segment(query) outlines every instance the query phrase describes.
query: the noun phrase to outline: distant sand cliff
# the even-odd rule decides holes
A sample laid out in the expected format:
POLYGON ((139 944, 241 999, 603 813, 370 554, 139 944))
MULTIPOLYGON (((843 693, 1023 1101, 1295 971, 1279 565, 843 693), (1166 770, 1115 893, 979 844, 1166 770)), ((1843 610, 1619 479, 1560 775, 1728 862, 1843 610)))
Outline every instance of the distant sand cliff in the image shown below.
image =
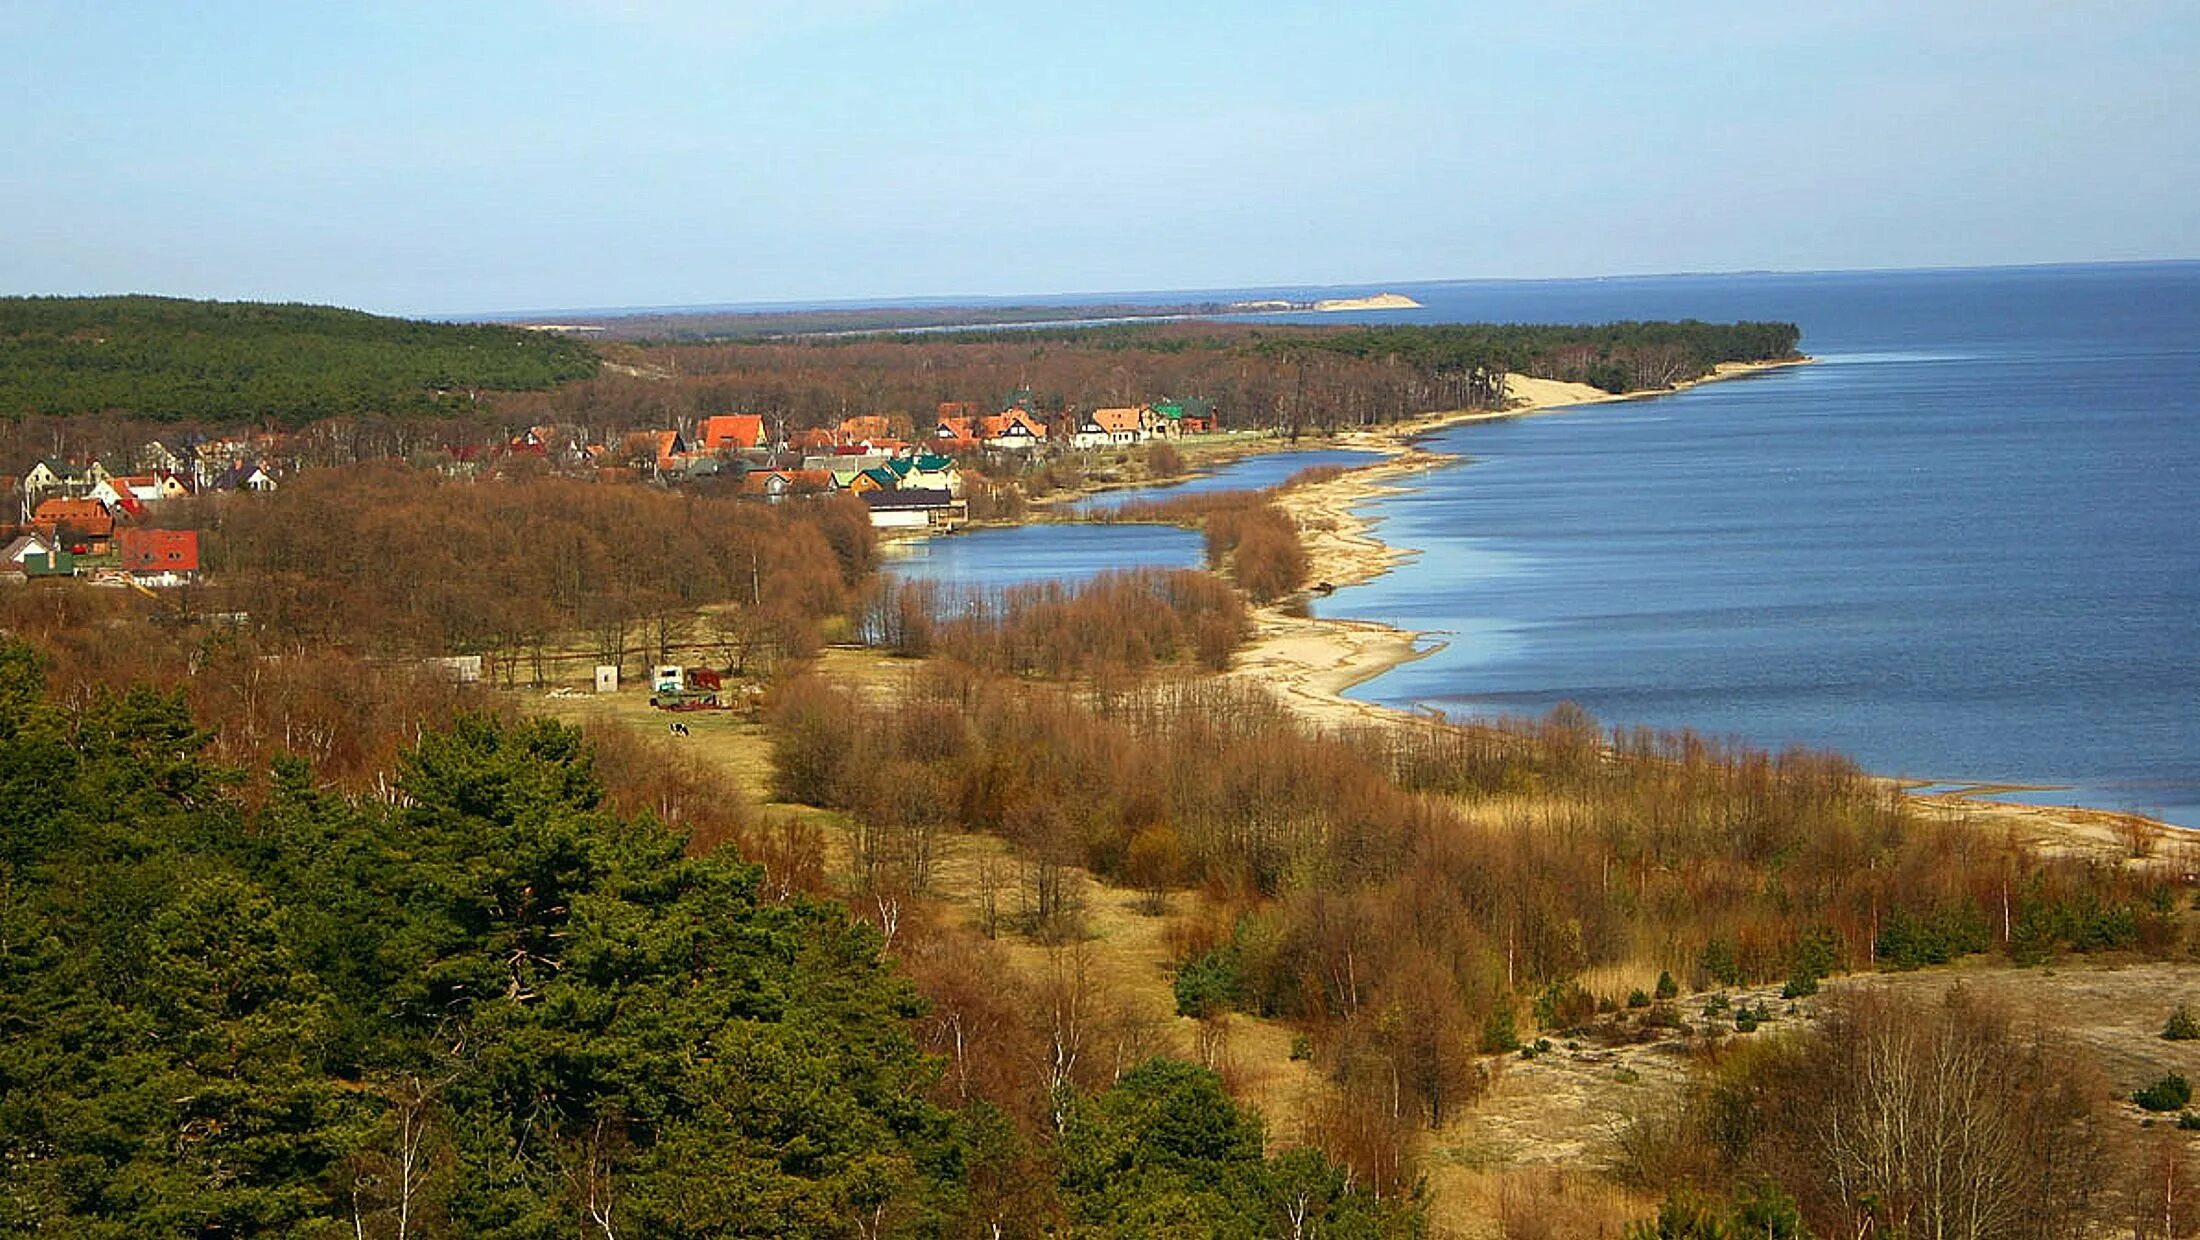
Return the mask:
POLYGON ((1394 293, 1382 293, 1367 297, 1340 299, 1328 299, 1316 301, 1311 308, 1318 312, 1338 312, 1421 308, 1422 304, 1407 296, 1394 293))

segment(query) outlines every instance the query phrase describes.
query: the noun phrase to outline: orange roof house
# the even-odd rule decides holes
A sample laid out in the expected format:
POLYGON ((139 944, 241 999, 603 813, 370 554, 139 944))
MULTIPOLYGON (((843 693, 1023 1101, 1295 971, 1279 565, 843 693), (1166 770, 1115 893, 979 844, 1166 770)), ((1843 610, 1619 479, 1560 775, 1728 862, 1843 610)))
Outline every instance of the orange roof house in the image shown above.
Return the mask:
POLYGON ((122 569, 135 575, 195 574, 200 568, 198 534, 197 530, 124 529, 117 540, 122 569))
POLYGON ((675 429, 649 433, 649 440, 653 447, 657 465, 660 470, 670 470, 676 466, 679 458, 687 454, 689 446, 684 437, 675 429))
POLYGON ((115 528, 113 516, 103 504, 94 499, 56 499, 44 500, 33 513, 31 524, 50 536, 63 527, 81 536, 103 541, 112 537, 115 528))
POLYGON ((763 414, 731 414, 705 417, 699 426, 696 441, 697 450, 707 452, 741 451, 766 446, 763 414))
POLYGON ((892 420, 888 415, 875 414, 845 417, 838 424, 839 433, 845 442, 854 442, 885 439, 894 437, 892 420))
POLYGON ((982 419, 983 438, 988 440, 1027 441, 1045 440, 1048 432, 1045 423, 1020 407, 1010 409, 995 417, 982 419))
POLYGON ((1103 430, 1113 435, 1139 436, 1143 430, 1142 410, 1136 407, 1099 408, 1093 411, 1092 418, 1103 430))

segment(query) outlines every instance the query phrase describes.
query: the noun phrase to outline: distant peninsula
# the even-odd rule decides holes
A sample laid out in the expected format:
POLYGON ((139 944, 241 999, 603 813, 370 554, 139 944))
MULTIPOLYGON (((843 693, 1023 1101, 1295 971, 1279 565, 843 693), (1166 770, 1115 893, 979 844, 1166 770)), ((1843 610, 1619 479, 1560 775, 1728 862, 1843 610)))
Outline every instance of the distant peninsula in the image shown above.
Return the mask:
POLYGON ((1399 293, 1387 292, 1361 297, 1297 300, 1284 298, 1164 303, 965 304, 760 310, 712 308, 645 310, 591 314, 562 313, 554 319, 500 319, 495 321, 547 333, 586 333, 613 339, 650 343, 737 342, 796 338, 956 332, 996 328, 1041 329, 1259 316, 1414 309, 1423 304, 1399 293))
POLYGON ((1350 312, 1421 308, 1423 304, 1412 298, 1401 294, 1387 292, 1365 297, 1317 300, 1311 308, 1317 312, 1350 312))

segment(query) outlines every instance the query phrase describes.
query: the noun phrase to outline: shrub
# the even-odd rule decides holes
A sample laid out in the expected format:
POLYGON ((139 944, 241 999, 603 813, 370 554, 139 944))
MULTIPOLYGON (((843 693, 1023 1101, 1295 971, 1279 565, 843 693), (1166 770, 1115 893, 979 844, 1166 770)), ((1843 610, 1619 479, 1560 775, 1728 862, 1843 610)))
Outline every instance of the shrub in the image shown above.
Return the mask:
POLYGON ((1929 964, 1945 964, 1960 956, 1986 950, 1991 937, 1986 923, 1976 909, 1966 906, 1947 906, 1922 915, 1896 911, 1887 915, 1877 938, 1877 956, 1889 967, 1906 970, 1929 964))
POLYGON ((1148 447, 1145 454, 1147 471, 1153 478, 1171 478, 1183 474, 1186 468, 1182 454, 1171 444, 1156 441, 1148 447))
POLYGON ((1652 1001, 1650 996, 1639 988, 1630 991, 1627 1000, 1627 1007, 1631 1009, 1645 1008, 1650 1006, 1652 1001))
POLYGON ((1214 949, 1179 966, 1174 984, 1176 1011, 1179 1016, 1203 1018, 1219 1015, 1237 1006, 1243 991, 1238 955, 1233 946, 1214 949))
POLYGON ((2179 1004, 2170 1015, 2161 1034, 2162 1039, 2174 1041, 2200 1040, 2200 1021, 2187 1004, 2179 1004))
POLYGON ((2185 1111, 2180 1114, 2178 1124, 2179 1129, 2189 1131, 2200 1130, 2200 1113, 2185 1111))
POLYGON ((1655 984, 1654 997, 1658 1000, 1669 1000, 1677 997, 1678 993, 1677 983, 1670 972, 1662 970, 1655 984))
POLYGON ((2192 1092, 2189 1082, 2181 1074, 2171 1073, 2132 1093, 2132 1101, 2145 1110, 2158 1113, 2182 1110, 2191 1100, 2192 1092))
POLYGON ((1799 938, 1792 953, 1790 975, 1782 991, 1782 998, 1793 999, 1817 994, 1819 981, 1831 973, 1838 962, 1838 940, 1832 932, 1821 928, 1806 933, 1799 938))
POLYGON ((1577 1028, 1589 1022, 1596 1015, 1596 1000, 1590 993, 1572 981, 1558 981, 1550 984, 1537 996, 1534 1015, 1543 1027, 1562 1031, 1577 1028))
POLYGON ((1516 1013, 1510 1000, 1502 997, 1488 1014, 1483 1024, 1479 1048, 1484 1053, 1497 1053, 1519 1049, 1516 1013))
POLYGON ((1734 946, 1730 941, 1721 938, 1713 940, 1705 946, 1699 958, 1699 964, 1703 972, 1714 981, 1722 985, 1730 986, 1739 984, 1742 979, 1740 967, 1734 946))

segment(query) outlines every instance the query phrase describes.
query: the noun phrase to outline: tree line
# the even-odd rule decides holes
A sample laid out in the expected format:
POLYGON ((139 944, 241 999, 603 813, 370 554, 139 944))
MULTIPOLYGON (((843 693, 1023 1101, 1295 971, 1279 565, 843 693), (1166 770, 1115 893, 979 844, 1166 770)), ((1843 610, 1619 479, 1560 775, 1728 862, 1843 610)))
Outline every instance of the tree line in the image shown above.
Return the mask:
POLYGON ((1057 582, 1032 583, 989 592, 944 590, 934 582, 883 577, 869 595, 856 623, 859 639, 905 658, 942 657, 1008 674, 1060 679, 1082 677, 1097 683, 1124 683, 1169 666, 1222 671, 1250 629, 1243 597, 1224 580, 1198 571, 1123 570, 1107 572, 1077 587, 1057 582))
POLYGON ((713 663, 751 672, 815 648, 824 619, 846 612, 872 569, 876 546, 867 513, 852 497, 780 505, 540 476, 462 482, 393 462, 303 473, 266 495, 208 497, 161 516, 200 529, 211 580, 200 606, 245 615, 260 630, 302 643, 336 642, 367 653, 423 655, 481 653, 507 682, 541 683, 552 678, 561 657, 628 665, 702 647, 713 663))
POLYGON ((598 359, 589 346, 556 333, 389 318, 328 306, 126 297, 0 297, 0 416, 121 413, 164 422, 187 420, 232 425, 268 421, 295 427, 320 418, 376 413, 435 415, 472 410, 485 390, 547 388, 596 373, 598 359))
POLYGON ((1436 410, 1503 407, 1507 371, 1597 384, 1613 391, 1662 388, 1704 375, 1721 362, 1792 357, 1800 334, 1792 323, 1622 323, 1586 326, 1510 325, 1351 327, 1179 322, 1174 323, 655 346, 620 354, 654 377, 612 373, 546 393, 500 395, 498 407, 537 420, 559 417, 689 418, 737 411, 766 411, 796 427, 828 425, 853 412, 904 412, 928 429, 932 409, 945 400, 997 403, 1009 393, 1028 388, 1043 413, 1133 404, 1167 395, 1205 397, 1223 428, 1283 428, 1311 432, 1390 421, 1436 410))

